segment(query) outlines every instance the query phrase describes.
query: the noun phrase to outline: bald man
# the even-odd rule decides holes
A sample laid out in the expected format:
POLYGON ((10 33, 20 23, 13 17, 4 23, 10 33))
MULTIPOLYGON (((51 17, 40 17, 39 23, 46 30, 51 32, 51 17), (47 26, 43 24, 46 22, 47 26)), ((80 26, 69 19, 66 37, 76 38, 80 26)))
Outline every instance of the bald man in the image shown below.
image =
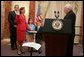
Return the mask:
POLYGON ((70 35, 69 36, 68 42, 67 53, 68 56, 72 56, 73 54, 73 46, 75 34, 75 28, 76 16, 72 9, 72 6, 70 4, 66 4, 64 8, 64 13, 67 15, 63 18, 66 19, 70 19, 72 23, 71 26, 72 24, 72 29, 71 27, 72 31, 72 34, 70 35))

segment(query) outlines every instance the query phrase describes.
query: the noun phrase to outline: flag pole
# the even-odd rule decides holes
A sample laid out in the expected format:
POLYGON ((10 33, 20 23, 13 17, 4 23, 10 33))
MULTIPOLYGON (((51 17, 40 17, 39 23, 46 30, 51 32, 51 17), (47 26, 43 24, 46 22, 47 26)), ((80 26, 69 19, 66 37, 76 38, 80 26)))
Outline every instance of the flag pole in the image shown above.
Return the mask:
POLYGON ((45 19, 47 13, 50 5, 50 1, 49 1, 46 11, 44 15, 43 19, 45 19))

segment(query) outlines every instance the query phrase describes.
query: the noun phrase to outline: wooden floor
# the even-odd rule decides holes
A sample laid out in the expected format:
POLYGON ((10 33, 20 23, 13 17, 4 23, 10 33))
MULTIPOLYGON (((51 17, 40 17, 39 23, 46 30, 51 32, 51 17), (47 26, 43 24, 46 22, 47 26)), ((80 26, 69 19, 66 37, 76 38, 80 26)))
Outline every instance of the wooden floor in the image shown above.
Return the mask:
MULTIPOLYGON (((10 48, 10 44, 9 40, 1 40, 1 56, 18 56, 20 55, 17 55, 17 51, 15 50, 11 50, 10 48)), ((83 56, 83 46, 80 44, 75 44, 74 47, 73 52, 73 56, 83 56)), ((33 54, 31 55, 36 56, 45 56, 45 43, 43 41, 42 46, 42 53, 40 54, 37 52, 33 52, 33 54)), ((25 53, 20 56, 31 56, 30 55, 30 54, 27 49, 29 48, 25 47, 24 48, 25 53)))

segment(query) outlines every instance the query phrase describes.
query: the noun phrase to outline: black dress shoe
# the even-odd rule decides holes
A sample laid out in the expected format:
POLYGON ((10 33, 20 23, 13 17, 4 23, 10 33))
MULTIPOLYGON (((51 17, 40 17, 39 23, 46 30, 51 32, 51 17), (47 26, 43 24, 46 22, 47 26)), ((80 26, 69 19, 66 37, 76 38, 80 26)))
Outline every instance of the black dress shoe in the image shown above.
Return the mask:
POLYGON ((11 50, 15 50, 15 48, 11 48, 11 50))
POLYGON ((17 49, 17 46, 13 47, 16 49, 17 49))

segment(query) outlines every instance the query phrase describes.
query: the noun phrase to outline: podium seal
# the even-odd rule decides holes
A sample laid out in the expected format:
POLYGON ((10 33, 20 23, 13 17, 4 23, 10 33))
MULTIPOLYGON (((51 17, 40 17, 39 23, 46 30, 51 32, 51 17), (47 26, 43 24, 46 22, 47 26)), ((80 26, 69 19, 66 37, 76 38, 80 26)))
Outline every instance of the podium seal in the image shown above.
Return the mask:
POLYGON ((52 22, 52 26, 54 30, 61 30, 63 26, 63 24, 61 20, 55 20, 52 22))

